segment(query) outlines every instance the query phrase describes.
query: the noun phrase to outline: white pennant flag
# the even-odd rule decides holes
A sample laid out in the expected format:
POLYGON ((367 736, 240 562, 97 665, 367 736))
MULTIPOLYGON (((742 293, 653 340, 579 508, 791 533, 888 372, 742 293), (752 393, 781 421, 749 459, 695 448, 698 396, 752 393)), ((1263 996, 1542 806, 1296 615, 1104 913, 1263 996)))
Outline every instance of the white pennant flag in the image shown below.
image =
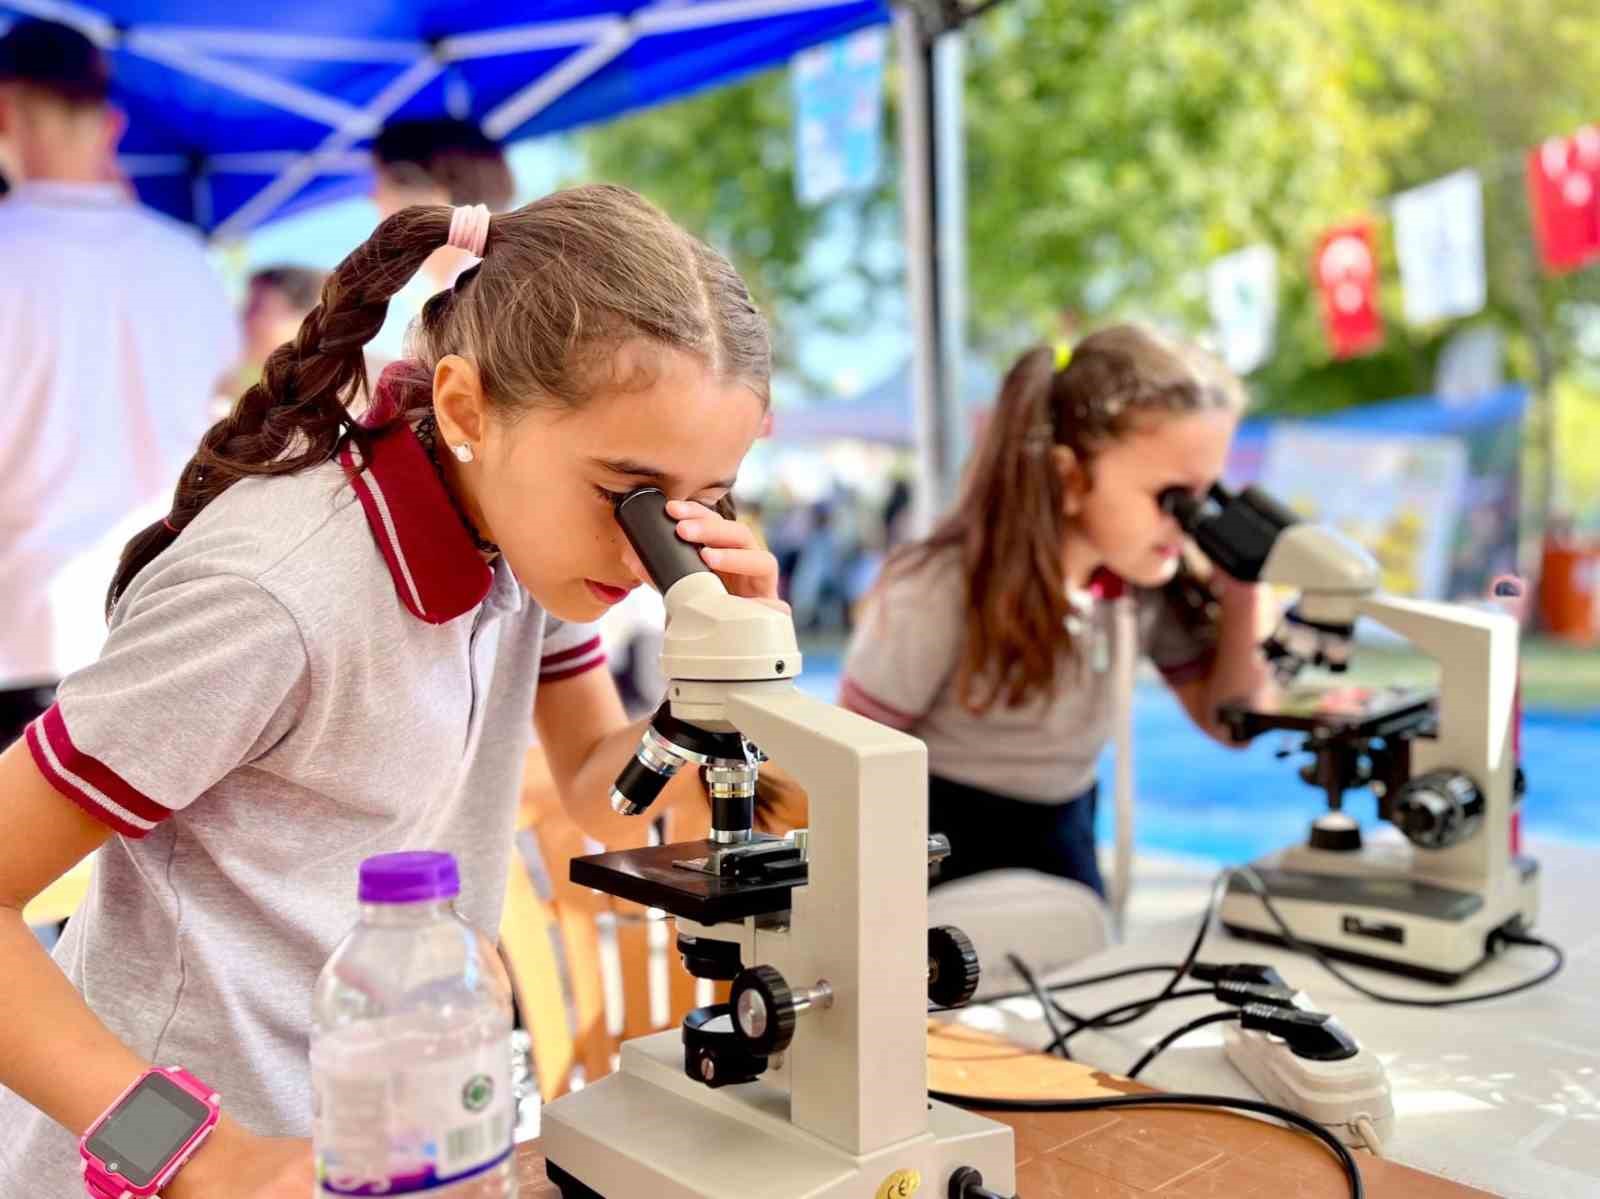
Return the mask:
POLYGON ((1273 349, 1277 311, 1277 273, 1275 253, 1270 246, 1261 243, 1215 260, 1209 267, 1207 277, 1209 304, 1219 348, 1229 368, 1242 375, 1251 372, 1267 360, 1273 349))
POLYGON ((1476 314, 1484 307, 1486 296, 1483 233, 1483 190, 1479 173, 1467 168, 1396 196, 1393 201, 1394 230, 1404 293, 1404 309, 1408 324, 1419 325, 1476 314))

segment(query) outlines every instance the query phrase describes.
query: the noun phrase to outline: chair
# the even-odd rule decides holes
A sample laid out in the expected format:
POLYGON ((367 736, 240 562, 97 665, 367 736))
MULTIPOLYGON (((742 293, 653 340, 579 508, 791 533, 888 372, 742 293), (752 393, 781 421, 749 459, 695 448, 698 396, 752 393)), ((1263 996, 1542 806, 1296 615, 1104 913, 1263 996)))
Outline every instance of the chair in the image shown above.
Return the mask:
MULTIPOLYGON (((581 831, 565 814, 542 753, 536 747, 527 755, 518 825, 519 833, 532 833, 536 861, 513 858, 501 928, 501 948, 532 1044, 535 1070, 542 1097, 547 1101, 569 1092, 578 1076, 589 1082, 609 1073, 620 1041, 677 1026, 696 1002, 698 982, 684 970, 672 946, 652 945, 652 929, 666 926, 643 907, 574 885, 568 878, 568 862, 593 849, 581 831), (613 1037, 607 1009, 608 972, 621 1035, 613 1037), (606 970, 607 941, 615 946, 615 971, 606 970), (535 872, 545 879, 544 895, 534 881, 535 872)), ((669 813, 669 840, 691 839, 707 835, 707 813, 669 813)))

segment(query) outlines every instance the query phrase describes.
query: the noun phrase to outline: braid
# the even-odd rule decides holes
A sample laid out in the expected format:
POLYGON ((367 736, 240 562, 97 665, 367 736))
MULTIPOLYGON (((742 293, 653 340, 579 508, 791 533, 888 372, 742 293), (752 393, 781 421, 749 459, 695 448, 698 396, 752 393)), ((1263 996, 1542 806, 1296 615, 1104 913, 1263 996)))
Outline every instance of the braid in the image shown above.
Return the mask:
POLYGON ((293 341, 278 346, 267 359, 260 381, 243 394, 228 414, 211 427, 179 477, 170 514, 135 536, 126 547, 107 595, 107 615, 132 578, 162 551, 210 503, 240 479, 255 475, 292 474, 332 459, 349 439, 364 449, 369 432, 352 418, 349 404, 367 390, 364 348, 383 326, 390 299, 447 239, 451 210, 443 207, 412 207, 391 216, 326 279, 319 304, 307 315, 293 341))

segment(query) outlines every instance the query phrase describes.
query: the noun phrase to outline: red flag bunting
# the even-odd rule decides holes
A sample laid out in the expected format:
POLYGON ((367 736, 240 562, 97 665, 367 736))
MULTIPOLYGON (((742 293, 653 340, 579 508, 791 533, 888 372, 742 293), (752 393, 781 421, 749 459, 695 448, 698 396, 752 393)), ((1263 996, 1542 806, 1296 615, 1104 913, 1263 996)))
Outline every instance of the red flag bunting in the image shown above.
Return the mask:
POLYGON ((1600 127, 1586 126, 1571 137, 1553 137, 1529 152, 1527 168, 1529 194, 1538 245, 1545 268, 1554 275, 1574 270, 1600 257, 1600 127))
POLYGON ((1357 220, 1334 228, 1325 233, 1318 244, 1314 264, 1314 275, 1321 294, 1325 327, 1334 355, 1340 358, 1358 356, 1377 348, 1383 342, 1383 327, 1377 304, 1377 261, 1375 232, 1369 220, 1357 220))

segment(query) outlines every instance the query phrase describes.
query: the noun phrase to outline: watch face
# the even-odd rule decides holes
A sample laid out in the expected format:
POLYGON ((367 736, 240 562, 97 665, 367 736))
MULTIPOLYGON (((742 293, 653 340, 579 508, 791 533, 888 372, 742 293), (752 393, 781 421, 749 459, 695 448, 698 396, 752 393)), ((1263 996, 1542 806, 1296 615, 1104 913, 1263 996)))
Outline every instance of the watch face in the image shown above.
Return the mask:
POLYGON ((108 1168, 138 1187, 150 1185, 188 1140, 205 1124, 210 1114, 206 1105, 164 1076, 151 1073, 115 1107, 88 1142, 88 1150, 108 1168))

